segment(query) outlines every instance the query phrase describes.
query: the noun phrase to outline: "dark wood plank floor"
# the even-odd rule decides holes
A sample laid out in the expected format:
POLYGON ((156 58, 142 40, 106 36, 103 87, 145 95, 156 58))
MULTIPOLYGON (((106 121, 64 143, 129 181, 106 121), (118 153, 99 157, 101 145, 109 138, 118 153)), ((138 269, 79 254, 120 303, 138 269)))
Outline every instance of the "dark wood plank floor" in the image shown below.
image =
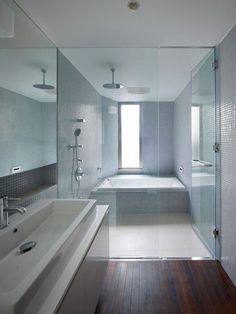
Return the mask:
POLYGON ((215 261, 173 261, 110 261, 108 268, 107 273, 95 314, 116 314, 120 313, 125 314, 174 314, 183 313, 212 314, 210 313, 223 314, 236 314, 236 289, 228 277, 219 263, 215 261))

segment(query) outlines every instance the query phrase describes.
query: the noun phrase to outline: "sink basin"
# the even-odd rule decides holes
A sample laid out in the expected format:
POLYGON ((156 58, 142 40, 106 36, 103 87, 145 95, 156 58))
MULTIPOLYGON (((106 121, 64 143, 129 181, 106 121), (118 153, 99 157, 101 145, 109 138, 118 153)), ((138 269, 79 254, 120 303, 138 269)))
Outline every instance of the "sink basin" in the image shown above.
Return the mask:
POLYGON ((0 301, 0 313, 26 313, 32 311, 32 305, 36 314, 40 307, 39 298, 35 298, 39 292, 39 287, 44 288, 41 292, 41 299, 43 294, 47 295, 52 288, 60 274, 69 262, 73 254, 92 224, 96 217, 96 200, 40 200, 28 207, 28 213, 24 215, 15 215, 11 217, 10 226, 0 231, 0 301), (19 254, 19 247, 26 242, 35 242, 37 244, 23 254, 19 254), (46 282, 48 277, 51 282, 46 282))

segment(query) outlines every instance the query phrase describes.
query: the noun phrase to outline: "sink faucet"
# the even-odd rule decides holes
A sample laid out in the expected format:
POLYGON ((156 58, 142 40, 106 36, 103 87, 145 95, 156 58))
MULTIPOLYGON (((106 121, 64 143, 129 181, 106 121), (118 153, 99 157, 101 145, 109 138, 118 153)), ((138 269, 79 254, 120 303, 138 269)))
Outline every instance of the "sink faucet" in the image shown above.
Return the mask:
POLYGON ((14 201, 21 200, 18 198, 8 198, 7 196, 3 196, 5 197, 0 198, 0 229, 2 229, 8 226, 9 224, 8 214, 18 212, 18 213, 23 214, 27 212, 26 208, 19 206, 17 206, 13 207, 8 205, 9 200, 10 201, 14 201))

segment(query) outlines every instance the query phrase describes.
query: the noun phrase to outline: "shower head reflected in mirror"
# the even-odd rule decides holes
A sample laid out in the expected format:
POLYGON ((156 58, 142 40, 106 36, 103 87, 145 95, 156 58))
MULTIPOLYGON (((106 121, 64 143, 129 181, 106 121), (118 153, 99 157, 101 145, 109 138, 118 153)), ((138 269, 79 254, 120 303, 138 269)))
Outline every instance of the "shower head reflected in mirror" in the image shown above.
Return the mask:
POLYGON ((55 87, 51 85, 45 83, 45 76, 47 71, 45 69, 41 69, 41 71, 43 74, 43 80, 42 84, 34 84, 33 87, 38 89, 47 90, 51 90, 55 89, 55 87))

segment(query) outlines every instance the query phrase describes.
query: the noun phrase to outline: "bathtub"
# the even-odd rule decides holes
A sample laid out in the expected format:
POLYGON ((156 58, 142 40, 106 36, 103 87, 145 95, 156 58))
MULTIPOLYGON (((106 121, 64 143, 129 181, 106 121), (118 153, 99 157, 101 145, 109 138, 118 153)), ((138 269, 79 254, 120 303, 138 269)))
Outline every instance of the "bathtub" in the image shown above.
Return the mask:
POLYGON ((184 185, 175 177, 157 177, 146 175, 119 175, 111 177, 104 180, 103 183, 99 185, 96 189, 98 191, 102 191, 135 190, 145 189, 144 190, 154 189, 158 191, 174 191, 185 190, 184 185))
POLYGON ((152 213, 164 212, 168 213, 185 212, 189 211, 189 195, 184 185, 175 177, 159 177, 147 175, 118 175, 107 178, 94 189, 89 197, 96 199, 98 204, 104 205, 108 204, 110 208, 109 215, 129 214, 133 213, 137 214, 152 213))

